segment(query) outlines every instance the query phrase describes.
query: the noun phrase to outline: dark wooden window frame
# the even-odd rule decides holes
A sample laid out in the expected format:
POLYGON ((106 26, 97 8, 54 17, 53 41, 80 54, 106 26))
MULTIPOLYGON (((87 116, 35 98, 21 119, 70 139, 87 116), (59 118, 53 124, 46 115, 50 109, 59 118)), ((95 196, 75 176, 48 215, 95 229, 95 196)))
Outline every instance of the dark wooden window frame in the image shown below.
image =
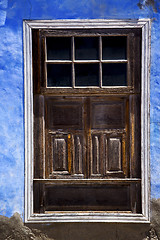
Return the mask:
MULTIPOLYGON (((149 55, 148 41, 144 37, 144 31, 146 35, 149 33, 150 23, 147 19, 143 21, 135 23, 131 22, 122 22, 123 27, 115 27, 116 20, 112 27, 107 28, 107 23, 104 28, 105 29, 96 27, 97 22, 94 27, 92 26, 85 27, 89 29, 82 30, 79 26, 73 31, 71 21, 67 31, 62 29, 66 26, 61 23, 61 28, 57 30, 52 25, 52 29, 47 29, 48 24, 47 22, 45 27, 42 22, 43 27, 38 26, 37 22, 28 21, 24 22, 24 29, 30 37, 29 39, 33 42, 31 45, 25 41, 25 47, 28 48, 32 47, 36 50, 33 53, 33 70, 33 80, 39 84, 32 84, 34 94, 35 112, 37 116, 36 119, 36 123, 43 128, 44 126, 44 121, 41 117, 44 113, 39 106, 44 104, 43 100, 43 96, 51 96, 55 97, 63 95, 67 98, 70 96, 89 99, 92 94, 96 102, 99 97, 113 96, 126 99, 127 108, 129 113, 135 113, 138 108, 134 106, 137 100, 140 107, 140 105, 137 96, 141 96, 141 120, 135 118, 136 114, 130 114, 130 123, 129 132, 134 132, 134 136, 128 133, 131 151, 130 155, 131 163, 134 165, 136 173, 136 166, 134 161, 135 157, 136 143, 136 132, 134 128, 139 126, 134 123, 141 121, 141 154, 143 153, 147 156, 146 148, 144 152, 144 141, 143 132, 145 128, 143 124, 144 116, 142 120, 143 106, 144 87, 148 91, 148 86, 144 85, 144 75, 143 77, 144 59, 148 63, 149 59, 143 56, 145 50, 149 55), (45 66, 42 62, 47 62, 42 53, 41 57, 38 50, 40 43, 40 48, 44 49, 43 54, 45 51, 45 36, 63 36, 66 34, 73 37, 78 35, 85 36, 98 36, 101 43, 101 36, 106 35, 120 36, 124 35, 127 36, 127 49, 129 49, 127 57, 128 70, 127 77, 128 81, 126 87, 103 87, 101 83, 99 88, 88 87, 84 88, 74 87, 65 89, 65 88, 48 87, 37 79, 46 79, 45 74, 45 66), (141 30, 142 32, 142 58, 138 55, 139 62, 134 60, 141 51, 140 48, 136 49, 140 40, 141 30), (36 38, 38 33, 38 39, 42 39, 39 43, 34 45, 34 38, 36 38), (142 62, 142 71, 140 68, 140 58, 142 62), (37 98, 37 94, 41 94, 41 98, 37 98), (137 38, 133 35, 137 33, 137 38), (141 82, 141 86, 136 84, 141 82), (39 65, 41 69, 37 69, 39 65)), ((26 221, 41 221, 43 219, 49 221, 73 221, 77 219, 79 221, 117 221, 124 222, 129 220, 132 222, 145 221, 145 222, 149 220, 148 197, 148 193, 146 193, 146 187, 148 184, 146 169, 148 169, 148 156, 145 160, 145 175, 142 171, 144 163, 141 158, 141 179, 132 177, 131 169, 126 169, 124 170, 130 172, 131 179, 126 177, 122 182, 119 178, 114 179, 114 182, 121 182, 121 184, 130 184, 135 181, 141 181, 142 209, 142 213, 127 212, 115 213, 104 211, 97 213, 94 210, 89 213, 85 212, 81 213, 75 212, 51 212, 43 213, 43 209, 39 210, 41 212, 35 214, 33 210, 33 192, 27 196, 26 202, 32 202, 32 208, 26 210, 26 215, 30 216, 30 220, 27 216, 26 221), (64 216, 63 219, 60 220, 59 216, 64 216)), ((63 179, 46 179, 45 162, 39 162, 42 171, 37 170, 35 176, 38 172, 39 178, 33 177, 33 169, 29 177, 29 169, 27 169, 27 177, 26 182, 28 182, 28 177, 32 179, 32 185, 34 183, 40 186, 37 194, 41 199, 39 192, 44 192, 44 185, 51 184, 64 183, 63 179)), ((39 148, 39 146, 35 140, 34 145, 38 150, 37 154, 41 156, 45 154, 44 148, 39 148)), ((80 185, 90 181, 91 184, 96 184, 94 177, 93 179, 79 180, 80 185)), ((107 179, 103 179, 103 184, 110 181, 107 179)), ((69 183, 70 179, 65 179, 65 184, 69 183)), ((37 138, 38 130, 35 130, 36 134, 33 135, 37 138)), ((148 104, 148 96, 145 95, 145 98, 148 104)), ((83 25, 87 25, 87 21, 84 21, 83 25)), ((147 75, 147 81, 149 81, 149 75, 147 75)), ((28 76, 26 71, 25 80, 28 76)), ((98 63, 102 64, 102 59, 98 63)), ((144 120, 148 120, 147 115, 144 120)), ((111 134, 111 132, 106 132, 106 134, 111 134)), ((72 60, 72 65, 74 64, 74 60, 72 60)), ((26 70, 28 66, 26 64, 25 69, 26 70)), ((28 107, 25 112, 28 113, 28 107)), ((39 205, 43 205, 43 201, 39 205)), ((112 181, 113 184, 113 179, 109 179, 112 181)))

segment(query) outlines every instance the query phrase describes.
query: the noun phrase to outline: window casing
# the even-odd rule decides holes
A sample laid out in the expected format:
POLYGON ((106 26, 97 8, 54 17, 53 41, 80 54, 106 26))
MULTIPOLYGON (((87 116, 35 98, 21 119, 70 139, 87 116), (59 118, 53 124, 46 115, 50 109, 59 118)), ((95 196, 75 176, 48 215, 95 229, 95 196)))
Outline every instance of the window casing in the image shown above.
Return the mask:
MULTIPOLYGON (((32 134, 33 138, 32 149, 32 168, 31 185, 33 189, 29 199, 32 203, 32 211, 31 221, 40 221, 44 219, 48 221, 126 221, 148 221, 148 192, 144 192, 148 186, 148 172, 143 173, 144 162, 148 163, 148 157, 144 161, 142 152, 144 142, 143 133, 144 129, 142 112, 144 111, 142 102, 143 88, 148 89, 147 85, 143 86, 144 77, 141 70, 144 64, 143 53, 144 55, 143 42, 144 26, 149 28, 149 20, 144 23, 138 24, 133 27, 117 28, 103 27, 89 26, 84 29, 78 26, 73 28, 72 24, 66 30, 62 26, 58 29, 54 28, 40 27, 32 28, 30 39, 32 43, 33 75, 32 81, 33 93, 33 117, 32 134)), ((81 24, 87 26, 87 21, 81 24)))

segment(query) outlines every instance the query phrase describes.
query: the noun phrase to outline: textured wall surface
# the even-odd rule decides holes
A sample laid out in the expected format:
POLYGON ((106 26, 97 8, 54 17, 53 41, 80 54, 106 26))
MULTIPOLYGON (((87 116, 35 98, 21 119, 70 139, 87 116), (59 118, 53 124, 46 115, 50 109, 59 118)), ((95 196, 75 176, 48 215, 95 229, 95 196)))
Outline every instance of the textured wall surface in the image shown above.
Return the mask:
POLYGON ((0 214, 9 217, 16 212, 23 215, 24 211, 24 115, 24 107, 23 99, 24 95, 23 86, 23 34, 22 23, 23 19, 77 19, 75 18, 86 19, 102 18, 109 19, 127 19, 152 18, 151 47, 151 111, 150 115, 151 135, 151 147, 150 151, 151 157, 151 197, 156 199, 160 198, 160 1, 152 0, 62 0, 0 0, 0 214))
POLYGON ((0 216, 0 240, 8 239, 9 240, 71 240, 106 240, 156 240, 160 239, 160 200, 153 200, 151 204, 153 214, 152 217, 152 221, 151 225, 149 224, 115 224, 99 223, 64 223, 42 224, 28 224, 25 227, 19 214, 15 213, 11 218, 0 216))

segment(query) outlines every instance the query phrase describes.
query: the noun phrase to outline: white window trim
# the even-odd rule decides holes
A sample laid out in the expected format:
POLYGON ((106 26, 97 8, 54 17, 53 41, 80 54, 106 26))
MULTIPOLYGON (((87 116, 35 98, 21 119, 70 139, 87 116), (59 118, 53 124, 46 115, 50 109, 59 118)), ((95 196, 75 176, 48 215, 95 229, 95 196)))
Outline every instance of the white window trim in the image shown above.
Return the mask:
POLYGON ((150 102, 150 41, 151 23, 150 19, 128 20, 103 20, 99 19, 95 20, 81 20, 39 20, 29 21, 25 20, 23 23, 24 43, 24 91, 25 95, 24 99, 25 107, 25 222, 98 222, 120 222, 127 223, 132 222, 148 223, 150 220, 150 166, 149 160, 150 156, 150 138, 149 140, 150 124, 149 104, 150 102), (75 213, 39 214, 34 214, 33 211, 33 93, 32 58, 32 29, 68 29, 72 28, 79 29, 102 28, 142 28, 142 56, 141 79, 141 161, 142 183, 142 214, 111 213, 75 213))

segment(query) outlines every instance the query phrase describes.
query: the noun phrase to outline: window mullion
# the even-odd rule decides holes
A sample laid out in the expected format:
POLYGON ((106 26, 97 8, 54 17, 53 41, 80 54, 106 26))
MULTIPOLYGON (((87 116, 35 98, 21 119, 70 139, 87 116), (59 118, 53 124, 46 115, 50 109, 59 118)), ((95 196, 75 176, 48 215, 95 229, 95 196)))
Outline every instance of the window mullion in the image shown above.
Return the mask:
POLYGON ((72 64, 72 87, 75 88, 75 68, 74 64, 75 58, 75 50, 74 37, 72 36, 71 46, 71 50, 72 64))
POLYGON ((99 61, 100 59, 99 66, 99 87, 102 88, 102 38, 100 35, 99 40, 99 61))

